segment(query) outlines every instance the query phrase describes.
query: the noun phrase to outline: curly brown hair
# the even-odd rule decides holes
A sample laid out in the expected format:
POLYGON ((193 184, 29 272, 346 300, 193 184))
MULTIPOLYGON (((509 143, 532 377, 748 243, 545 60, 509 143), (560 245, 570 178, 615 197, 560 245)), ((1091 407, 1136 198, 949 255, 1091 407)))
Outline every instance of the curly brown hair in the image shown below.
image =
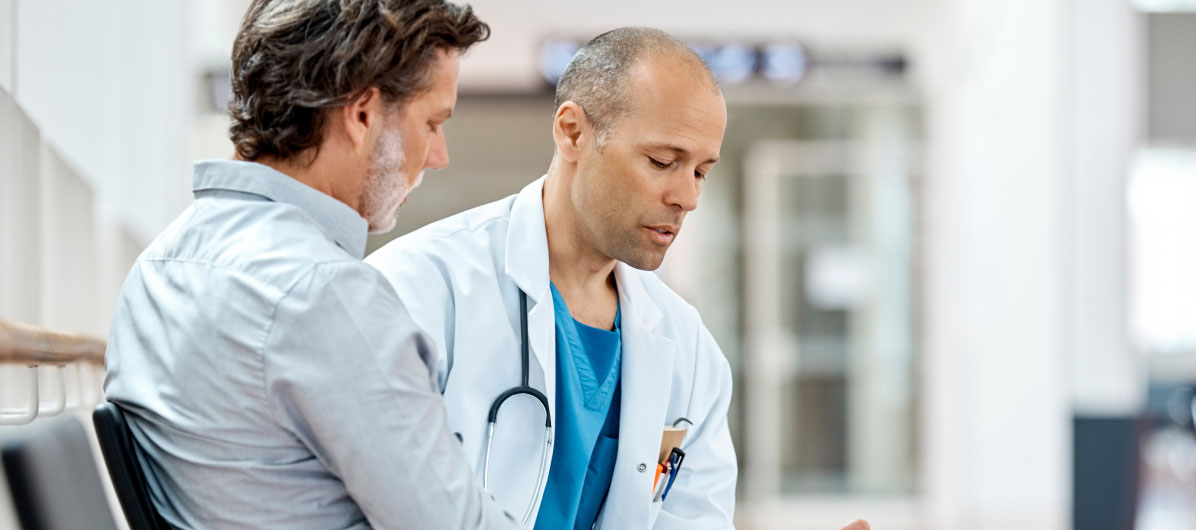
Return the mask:
POLYGON ((287 159, 321 144, 327 111, 347 104, 371 87, 378 87, 386 104, 401 105, 428 87, 437 49, 455 49, 461 52, 489 37, 489 27, 467 6, 460 6, 441 0, 254 0, 246 13, 233 46, 231 75, 232 95, 228 110, 232 121, 229 132, 239 158, 252 161, 264 156, 287 159))

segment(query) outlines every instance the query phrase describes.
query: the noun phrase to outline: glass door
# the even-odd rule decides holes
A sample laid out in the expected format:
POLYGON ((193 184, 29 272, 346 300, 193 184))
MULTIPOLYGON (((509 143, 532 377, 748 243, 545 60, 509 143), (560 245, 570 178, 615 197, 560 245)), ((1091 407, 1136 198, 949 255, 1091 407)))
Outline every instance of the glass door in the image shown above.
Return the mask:
POLYGON ((765 140, 754 143, 745 159, 743 193, 745 269, 743 378, 745 463, 741 476, 745 504, 778 506, 804 499, 877 499, 913 505, 918 483, 918 257, 916 145, 911 139, 883 132, 906 130, 902 127, 884 127, 884 114, 876 116, 878 134, 860 139, 820 140, 765 140))

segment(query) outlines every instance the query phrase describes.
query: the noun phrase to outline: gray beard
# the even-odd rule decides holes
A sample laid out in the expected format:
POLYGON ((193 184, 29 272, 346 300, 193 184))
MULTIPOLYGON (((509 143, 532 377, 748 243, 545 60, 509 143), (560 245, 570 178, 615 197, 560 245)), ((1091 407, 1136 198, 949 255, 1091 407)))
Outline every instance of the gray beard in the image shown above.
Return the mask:
POLYGON ((362 215, 367 220, 369 233, 380 233, 390 231, 397 222, 397 211, 409 191, 406 184, 407 178, 401 169, 405 161, 400 130, 396 127, 383 130, 374 147, 370 169, 358 203, 362 205, 362 215))

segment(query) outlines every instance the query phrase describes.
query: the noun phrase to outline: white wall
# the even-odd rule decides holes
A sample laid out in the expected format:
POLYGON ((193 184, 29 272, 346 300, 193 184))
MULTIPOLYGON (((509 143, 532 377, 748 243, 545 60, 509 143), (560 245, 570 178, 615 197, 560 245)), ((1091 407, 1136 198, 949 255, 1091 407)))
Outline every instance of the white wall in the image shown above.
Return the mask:
POLYGON ((198 105, 193 96, 193 74, 185 50, 187 34, 184 3, 137 0, 117 3, 18 1, 14 96, 42 132, 46 142, 54 146, 94 189, 98 198, 97 213, 102 219, 114 219, 126 224, 146 242, 189 203, 189 165, 185 158, 189 118, 198 105))
POLYGON ((41 313, 37 322, 44 327, 91 334, 102 337, 107 335, 107 321, 98 319, 95 297, 97 290, 97 234, 94 211, 95 197, 90 187, 77 176, 77 172, 46 144, 42 144, 40 151, 40 203, 42 232, 45 236, 40 239, 41 313))
MULTIPOLYGON (((8 110, 26 117, 22 122, 5 123, 5 133, 34 129, 33 152, 19 154, 34 163, 3 183, 14 192, 2 201, 10 203, 3 230, 7 249, 35 249, 5 256, 4 282, 14 284, 0 309, 7 318, 104 335, 115 294, 137 252, 189 203, 191 124, 202 103, 195 97, 202 45, 194 45, 187 14, 199 8, 192 3, 139 0, 115 3, 0 0, 0 74, 0 79, 10 79, 15 105, 8 110), (37 224, 14 218, 29 209, 37 224), (41 172, 36 163, 39 156, 54 163, 41 172), (70 179, 57 178, 58 167, 69 168, 70 179), (87 241, 87 249, 73 245, 72 241, 87 241), (37 154, 39 141, 45 146, 45 156, 37 154), (70 293, 87 287, 86 295, 70 293), (71 296, 80 297, 73 303, 63 301, 71 296)), ((28 164, 15 157, 6 164, 28 164)))
POLYGON ((12 73, 14 29, 14 0, 0 0, 0 88, 11 93, 12 89, 12 73))
POLYGON ((40 212, 39 189, 40 135, 12 98, 5 94, 0 94, 0 272, 0 317, 27 322, 37 322, 41 317, 40 292, 41 281, 40 250, 42 217, 40 212))
MULTIPOLYGON (((103 282, 98 281, 97 249, 102 247, 94 221, 94 201, 90 186, 45 142, 35 126, 7 93, 0 94, 0 181, 0 318, 103 336, 106 328, 108 309, 97 304, 97 294, 103 282)), ((0 369, 0 403, 7 412, 15 412, 29 405, 41 410, 38 417, 53 414, 68 403, 88 426, 86 412, 99 396, 99 370, 90 370, 85 398, 78 375, 65 379, 65 383, 54 377, 40 377, 41 383, 36 388, 30 379, 31 369, 22 366, 2 365, 0 369), (30 395, 31 391, 41 396, 40 408, 30 395), (58 395, 57 389, 65 389, 67 401, 58 395)), ((0 494, 0 528, 18 528, 8 495, 0 494)), ((1 425, 0 441, 17 432, 22 426, 1 425)), ((0 479, 0 492, 8 487, 0 479)))
MULTIPOLYGON (((189 118, 194 112, 191 57, 186 53, 187 32, 183 3, 142 0, 112 3, 75 1, 0 0, 0 165, 0 318, 105 336, 114 296, 137 251, 189 202, 189 163, 186 158, 189 118)), ((12 389, 29 388, 24 368, 4 367, 0 372, 5 407, 19 407, 24 396, 14 399, 12 389)), ((18 527, 7 493, 0 494, 0 528, 18 527)), ((0 427, 0 440, 18 427, 0 427)), ((98 380, 89 385, 98 396, 98 380)))

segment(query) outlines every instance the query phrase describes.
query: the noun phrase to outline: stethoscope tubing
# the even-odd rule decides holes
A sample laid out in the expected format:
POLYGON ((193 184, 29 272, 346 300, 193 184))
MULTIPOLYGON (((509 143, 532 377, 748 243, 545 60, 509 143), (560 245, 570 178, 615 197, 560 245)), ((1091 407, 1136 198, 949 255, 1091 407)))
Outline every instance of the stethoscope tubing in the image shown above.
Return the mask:
POLYGON ((552 419, 547 397, 540 391, 530 386, 529 381, 530 364, 529 337, 527 318, 527 295, 520 289, 521 355, 521 385, 506 390, 495 399, 488 414, 487 438, 483 469, 483 487, 488 490, 489 467, 493 438, 496 427, 498 412, 507 399, 516 395, 525 394, 536 398, 541 404, 545 413, 545 445, 541 453, 541 461, 535 489, 528 507, 522 520, 524 527, 528 523, 542 491, 552 440, 552 419))

